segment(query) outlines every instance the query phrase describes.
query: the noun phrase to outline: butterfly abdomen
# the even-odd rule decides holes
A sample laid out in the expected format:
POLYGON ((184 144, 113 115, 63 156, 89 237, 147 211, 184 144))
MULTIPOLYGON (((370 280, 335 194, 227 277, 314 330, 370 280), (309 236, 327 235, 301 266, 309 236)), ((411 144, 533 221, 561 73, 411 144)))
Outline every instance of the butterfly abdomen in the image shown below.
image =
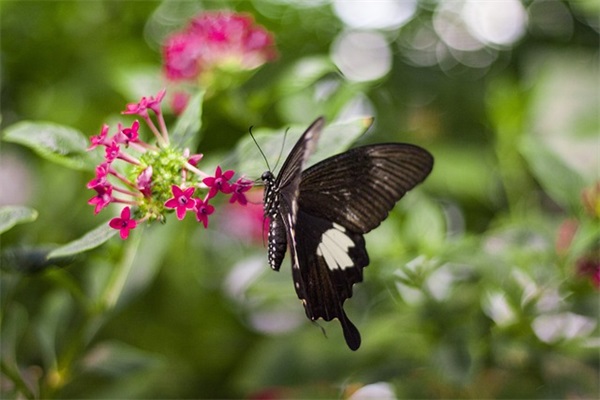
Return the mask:
POLYGON ((285 227, 281 218, 280 203, 279 194, 274 184, 275 178, 271 172, 267 171, 261 177, 265 185, 263 202, 264 206, 264 217, 269 219, 268 246, 268 261, 271 268, 278 271, 285 256, 287 245, 286 232, 285 227))

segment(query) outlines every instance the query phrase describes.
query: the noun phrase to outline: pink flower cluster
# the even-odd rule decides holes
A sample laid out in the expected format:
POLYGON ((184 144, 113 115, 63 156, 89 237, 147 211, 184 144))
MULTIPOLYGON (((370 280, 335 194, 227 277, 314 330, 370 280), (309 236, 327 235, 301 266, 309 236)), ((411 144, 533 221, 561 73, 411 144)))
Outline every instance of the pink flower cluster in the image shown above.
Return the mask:
POLYGON ((178 32, 167 38, 163 47, 164 69, 167 78, 172 81, 191 80, 201 80, 202 75, 220 69, 235 71, 251 70, 276 57, 273 36, 261 26, 254 24, 252 16, 225 11, 217 12, 206 12, 194 18, 182 32, 178 32))
POLYGON ((187 211, 193 211, 198 221, 208 228, 208 218, 216 209, 208 202, 219 193, 230 194, 230 203, 248 204, 245 194, 252 186, 252 181, 242 178, 234 182, 230 182, 236 172, 232 170, 223 171, 218 165, 213 176, 196 168, 202 158, 202 154, 190 155, 187 149, 180 149, 170 144, 168 131, 165 124, 160 104, 165 95, 164 89, 156 97, 142 98, 139 103, 128 104, 123 114, 135 114, 142 118, 153 133, 156 140, 155 144, 148 143, 140 139, 140 124, 137 119, 128 128, 119 124, 116 134, 109 136, 109 125, 104 125, 99 135, 91 137, 89 151, 101 146, 104 147, 104 161, 96 167, 96 175, 86 186, 97 193, 88 202, 97 214, 111 203, 120 203, 126 205, 119 218, 112 219, 108 224, 114 229, 119 230, 122 238, 126 239, 132 229, 145 220, 165 220, 165 213, 171 209, 175 210, 178 219, 183 219, 187 211), (124 172, 116 166, 118 160, 129 165, 128 171, 124 172), (203 197, 193 197, 197 189, 208 190, 203 197), (131 207, 135 208, 133 212, 139 219, 133 219, 131 207), (151 112, 157 121, 155 125, 151 112))

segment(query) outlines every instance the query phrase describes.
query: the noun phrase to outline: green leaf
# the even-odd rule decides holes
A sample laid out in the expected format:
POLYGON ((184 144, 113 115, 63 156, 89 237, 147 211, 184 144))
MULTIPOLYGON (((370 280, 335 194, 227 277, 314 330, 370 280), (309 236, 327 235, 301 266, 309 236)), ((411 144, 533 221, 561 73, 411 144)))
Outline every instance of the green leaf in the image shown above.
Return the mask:
POLYGON ((354 142, 366 132, 373 122, 373 118, 369 116, 357 117, 347 120, 326 125, 319 140, 315 153, 309 159, 305 167, 308 167, 326 158, 343 152, 350 148, 354 142))
POLYGON ((174 128, 170 133, 171 140, 173 143, 185 148, 195 149, 201 137, 200 133, 201 125, 202 110, 204 91, 200 91, 190 99, 185 110, 178 119, 174 128))
POLYGON ((17 143, 30 148, 42 157, 48 160, 72 169, 81 170, 92 170, 97 163, 98 159, 94 157, 94 153, 88 153, 86 149, 88 145, 88 138, 79 131, 68 127, 52 123, 40 123, 24 121, 11 126, 4 131, 3 139, 8 142, 17 143))
MULTIPOLYGON (((372 124, 372 117, 358 117, 344 121, 333 123, 325 126, 317 145, 317 149, 306 165, 307 167, 323 159, 347 150, 372 124)), ((262 150, 267 158, 270 168, 276 169, 276 164, 279 160, 277 167, 281 167, 283 161, 301 135, 309 125, 289 127, 284 144, 284 133, 286 129, 275 130, 267 129, 256 129, 253 133, 262 150)), ((255 144, 249 135, 239 142, 234 154, 229 157, 236 159, 225 165, 237 164, 237 170, 250 177, 259 177, 267 168, 265 162, 255 144)))
POLYGON ((0 208, 0 233, 3 233, 11 229, 14 225, 22 223, 31 222, 37 219, 38 215, 37 211, 31 208, 22 206, 5 206, 0 208))
POLYGON ((328 56, 316 56, 312 57, 306 57, 301 59, 292 66, 287 72, 282 75, 283 77, 278 85, 278 89, 281 95, 286 95, 297 92, 306 88, 312 88, 315 82, 327 74, 336 71, 336 66, 333 64, 328 56))
POLYGON ((160 364, 159 359, 152 354, 121 342, 113 341, 106 341, 98 344, 91 349, 83 364, 83 368, 109 376, 121 379, 126 375, 160 364))
POLYGON ((565 164, 562 159, 553 152, 540 141, 530 135, 524 137, 520 144, 520 149, 524 157, 528 163, 534 175, 547 194, 555 201, 562 206, 574 211, 580 209, 580 198, 582 190, 585 188, 585 181, 579 174, 565 164))
POLYGON ((113 74, 113 89, 122 95, 126 99, 131 99, 133 103, 144 97, 154 96, 161 88, 161 84, 157 78, 160 74, 160 68, 153 64, 149 65, 143 64, 134 67, 130 65, 121 65, 116 68, 113 74))
POLYGON ((48 259, 68 256, 78 254, 90 250, 99 246, 106 242, 116 234, 117 230, 110 228, 107 223, 99 226, 86 234, 80 238, 62 246, 52 251, 48 254, 48 259))

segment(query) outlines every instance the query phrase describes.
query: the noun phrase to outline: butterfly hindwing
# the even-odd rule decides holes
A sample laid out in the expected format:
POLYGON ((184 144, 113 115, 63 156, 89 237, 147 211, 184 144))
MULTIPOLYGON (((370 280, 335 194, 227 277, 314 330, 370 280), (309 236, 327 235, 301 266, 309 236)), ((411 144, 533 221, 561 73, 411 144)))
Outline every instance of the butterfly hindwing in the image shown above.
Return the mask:
POLYGON ((302 299, 307 316, 312 320, 322 318, 327 321, 338 318, 342 325, 346 341, 351 349, 356 350, 360 345, 360 334, 344 312, 343 304, 346 299, 352 296, 352 286, 356 283, 362 281, 362 268, 368 265, 369 261, 363 236, 349 231, 337 224, 306 213, 300 208, 297 218, 296 227, 296 247, 298 268, 293 268, 293 276, 298 297, 302 299))

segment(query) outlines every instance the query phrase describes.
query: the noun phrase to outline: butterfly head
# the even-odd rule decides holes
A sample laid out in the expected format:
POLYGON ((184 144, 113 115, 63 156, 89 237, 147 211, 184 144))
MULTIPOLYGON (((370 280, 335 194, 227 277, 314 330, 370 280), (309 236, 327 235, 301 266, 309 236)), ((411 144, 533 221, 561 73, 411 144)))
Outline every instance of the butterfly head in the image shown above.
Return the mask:
POLYGON ((265 171, 261 176, 261 180, 262 180, 264 184, 268 186, 268 185, 273 183, 275 179, 275 178, 272 172, 270 171, 265 171))

